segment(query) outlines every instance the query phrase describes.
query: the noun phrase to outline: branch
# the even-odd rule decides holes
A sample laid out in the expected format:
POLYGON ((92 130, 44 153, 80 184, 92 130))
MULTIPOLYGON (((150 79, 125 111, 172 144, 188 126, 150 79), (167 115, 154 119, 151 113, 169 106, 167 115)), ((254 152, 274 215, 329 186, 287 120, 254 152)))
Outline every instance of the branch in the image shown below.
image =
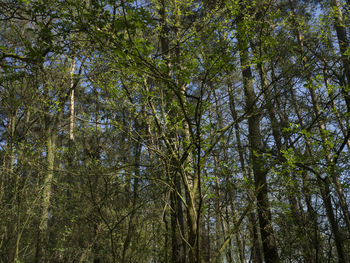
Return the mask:
POLYGON ((228 236, 225 240, 221 247, 216 254, 212 262, 215 263, 217 263, 221 255, 232 238, 234 234, 238 232, 240 226, 247 213, 248 213, 251 208, 253 204, 253 201, 250 201, 243 213, 235 224, 233 228, 228 236))

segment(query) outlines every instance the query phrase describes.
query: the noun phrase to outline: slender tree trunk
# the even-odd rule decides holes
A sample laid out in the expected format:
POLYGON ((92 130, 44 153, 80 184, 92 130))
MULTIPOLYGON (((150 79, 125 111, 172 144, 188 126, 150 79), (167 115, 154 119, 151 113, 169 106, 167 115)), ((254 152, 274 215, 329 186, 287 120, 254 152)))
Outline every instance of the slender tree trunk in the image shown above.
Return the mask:
MULTIPOLYGON (((232 245, 232 241, 231 239, 229 246, 228 244, 228 248, 226 252, 226 257, 227 263, 233 263, 232 248, 233 248, 232 245)), ((228 219, 229 221, 230 217, 229 212, 228 210, 228 207, 226 207, 226 216, 228 219)), ((240 242, 239 238, 238 237, 238 233, 239 235, 238 231, 235 236, 236 236, 236 241, 240 242)), ((226 232, 227 232, 226 230, 225 235, 225 240, 227 236, 226 232)), ((230 225, 228 221, 226 224, 229 225, 230 225)))
MULTIPOLYGON (((186 249, 183 211, 182 204, 183 200, 179 197, 182 195, 182 185, 180 179, 181 177, 178 165, 179 164, 173 155, 173 144, 168 143, 167 147, 168 147, 170 159, 169 164, 166 164, 166 170, 170 184, 173 188, 170 194, 170 209, 171 243, 172 241, 171 260, 172 263, 186 263, 186 249)), ((169 78, 171 78, 171 71, 174 66, 172 65, 170 56, 169 37, 169 28, 166 15, 166 0, 159 0, 159 14, 161 22, 161 26, 160 41, 163 57, 167 64, 168 74, 169 78)), ((159 131, 164 135, 163 131, 159 131)), ((157 127, 161 130, 160 126, 157 127)))
MULTIPOLYGON (((258 229, 256 219, 256 214, 252 211, 249 215, 249 223, 251 235, 252 247, 251 251, 253 263, 263 263, 263 254, 261 248, 261 244, 258 233, 258 229)), ((239 126, 237 122, 234 126, 235 128, 235 133, 240 162, 241 167, 243 175, 243 177, 247 179, 247 181, 252 181, 250 178, 250 173, 247 173, 246 168, 244 157, 244 151, 241 140, 239 126)), ((230 108, 231 114, 234 120, 238 120, 234 98, 233 96, 231 84, 229 82, 228 88, 230 104, 230 108)), ((248 192, 247 199, 249 203, 250 198, 256 198, 252 190, 248 188, 248 192)))
POLYGON ((267 263, 274 263, 279 262, 279 258, 274 233, 272 226, 270 209, 268 197, 268 190, 266 176, 267 172, 264 167, 263 160, 258 154, 262 151, 260 127, 260 119, 256 103, 256 95, 253 86, 253 78, 250 66, 249 65, 250 63, 248 51, 248 42, 244 33, 243 19, 239 19, 237 27, 237 37, 240 55, 241 66, 243 78, 243 84, 246 103, 246 111, 249 115, 248 120, 249 140, 249 144, 252 161, 252 165, 254 177, 257 202, 257 206, 261 235, 263 246, 264 258, 267 263))
POLYGON ((53 126, 49 124, 49 126, 47 129, 47 135, 46 154, 47 168, 42 191, 41 209, 41 213, 39 227, 39 235, 37 247, 36 258, 35 262, 39 263, 43 262, 47 262, 48 231, 49 212, 51 191, 53 178, 54 166, 55 157, 56 139, 56 130, 51 127, 53 126))
POLYGON ((330 224, 333 233, 337 251, 338 255, 338 262, 341 263, 345 263, 349 262, 348 257, 344 251, 343 244, 343 240, 342 235, 339 230, 338 224, 335 217, 333 209, 333 207, 331 199, 331 192, 329 188, 330 183, 327 176, 325 181, 321 181, 320 177, 318 177, 319 184, 322 197, 330 224))
MULTIPOLYGON (((306 171, 303 171, 302 179, 303 181, 303 185, 302 190, 304 194, 306 203, 308 210, 308 217, 313 224, 314 228, 312 241, 313 247, 315 251, 315 262, 322 262, 322 259, 320 257, 320 252, 322 249, 320 241, 320 231, 318 227, 318 223, 317 214, 312 205, 312 198, 310 193, 308 176, 306 171)), ((291 88, 290 90, 291 100, 297 115, 299 123, 302 129, 306 129, 306 126, 303 120, 302 116, 298 107, 294 92, 291 88)), ((306 144, 306 149, 304 154, 306 158, 312 158, 313 155, 310 141, 305 135, 304 137, 306 144)), ((320 188, 319 184, 318 185, 320 188)))
MULTIPOLYGON (((189 256, 189 263, 200 263, 201 259, 200 250, 200 230, 199 226, 200 218, 200 194, 199 190, 200 184, 200 168, 195 163, 195 151, 189 149, 190 143, 197 139, 193 137, 191 123, 185 105, 187 104, 186 89, 187 89, 186 84, 183 84, 180 77, 181 72, 183 69, 181 58, 181 52, 180 48, 181 44, 182 24, 182 7, 183 3, 180 1, 175 1, 174 11, 175 15, 174 31, 176 40, 176 44, 174 48, 174 55, 175 61, 172 67, 172 71, 177 76, 175 80, 177 90, 174 91, 176 97, 184 119, 183 126, 184 134, 180 135, 184 140, 183 150, 188 152, 185 160, 182 160, 183 163, 179 163, 179 169, 182 177, 186 199, 186 206, 188 230, 189 256)), ((200 155, 196 157, 200 159, 200 155)))
POLYGON ((335 11, 335 24, 334 24, 337 35, 337 36, 339 47, 341 54, 341 59, 343 64, 345 76, 346 80, 344 89, 343 87, 342 89, 342 93, 345 99, 345 100, 347 107, 348 112, 350 112, 350 97, 348 89, 350 84, 350 59, 348 54, 349 42, 347 38, 347 34, 345 24, 343 20, 343 15, 341 9, 340 1, 338 0, 331 0, 331 5, 332 7, 335 11))
MULTIPOLYGON (((137 223, 137 213, 136 209, 137 209, 138 194, 139 182, 140 173, 140 169, 141 159, 140 161, 141 153, 141 144, 140 140, 141 138, 139 137, 137 142, 135 142, 134 148, 134 159, 135 164, 134 173, 135 177, 133 181, 133 185, 132 202, 130 216, 128 224, 127 236, 124 242, 122 256, 122 263, 128 262, 128 255, 131 248, 130 247, 130 243, 131 245, 133 237, 135 234, 135 230, 137 223)), ((139 130, 138 126, 140 125, 136 124, 137 127, 134 128, 138 131, 139 130)))
POLYGON ((74 81, 75 63, 75 59, 73 58, 71 66, 70 75, 70 100, 69 109, 70 113, 69 118, 69 139, 72 143, 74 140, 74 134, 75 116, 75 98, 74 81))
POLYGON ((308 220, 308 222, 306 222, 306 227, 305 227, 307 232, 310 232, 311 238, 312 249, 312 253, 314 260, 315 263, 323 262, 324 261, 321 255, 322 247, 320 236, 320 232, 318 224, 317 212, 315 210, 312 205, 312 199, 307 181, 307 172, 303 170, 302 175, 303 184, 302 189, 302 190, 303 195, 304 193, 307 210, 307 215, 306 220, 308 220))
MULTIPOLYGON (((274 105, 270 96, 270 92, 268 88, 267 78, 265 69, 262 63, 258 63, 257 66, 260 75, 261 87, 263 93, 265 97, 266 106, 269 116, 271 124, 272 129, 272 133, 275 141, 278 153, 281 153, 283 149, 282 142, 282 134, 281 129, 284 128, 277 118, 275 109, 274 105)), ((300 247, 303 252, 304 261, 310 263, 314 262, 312 256, 312 244, 308 243, 307 236, 305 239, 305 234, 303 228, 304 223, 302 214, 304 210, 299 210, 297 203, 296 197, 290 193, 297 187, 292 187, 292 189, 287 189, 286 194, 290 204, 291 213, 293 218, 294 224, 298 233, 298 236, 301 238, 300 247)), ((288 177, 287 172, 283 171, 282 177, 288 177)), ((297 183, 296 177, 294 182, 297 183)))
POLYGON ((8 136, 5 145, 5 153, 3 159, 3 163, 0 181, 1 179, 0 192, 0 199, 5 198, 6 200, 10 200, 14 198, 16 194, 17 176, 15 178, 13 175, 15 156, 15 141, 14 143, 15 136, 15 132, 16 118, 17 110, 8 115, 8 123, 7 130, 8 136), (11 186, 13 186, 13 190, 12 191, 11 186))
MULTIPOLYGON (((18 204, 17 200, 19 194, 18 191, 18 174, 14 173, 15 161, 15 138, 16 120, 17 110, 15 109, 9 113, 7 118, 8 126, 6 127, 7 133, 7 138, 5 144, 5 149, 3 157, 3 165, 1 171, 0 199, 1 203, 1 211, 6 212, 14 218, 13 222, 8 221, 9 225, 1 224, 1 232, 6 234, 10 236, 17 234, 17 241, 19 237, 19 232, 18 225, 20 218, 20 214, 15 212, 16 206, 18 209, 18 204)), ((8 257, 7 257, 9 261, 16 260, 18 246, 14 245, 9 247, 7 251, 8 257)), ((12 237, 8 239, 12 243, 12 237)))
MULTIPOLYGON (((350 61, 348 53, 349 49, 349 42, 347 38, 347 34, 345 24, 343 20, 343 16, 339 0, 331 0, 331 4, 335 11, 335 30, 336 30, 339 47, 341 54, 341 59, 343 63, 344 71, 346 80, 342 89, 342 93, 346 102, 348 114, 350 111, 350 96, 349 92, 350 82, 350 61)), ((331 178, 337 192, 342 210, 344 214, 344 218, 348 228, 350 234, 350 215, 349 208, 346 201, 341 184, 340 184, 336 175, 331 177, 331 178)), ((350 147, 350 143, 347 139, 347 146, 350 147)), ((325 83, 327 86, 327 81, 325 77, 325 83)), ((344 132, 344 139, 346 136, 344 132)), ((340 125, 342 123, 339 121, 340 125)), ((342 131, 343 129, 341 125, 342 131)))
MULTIPOLYGON (((216 249, 219 250, 222 243, 226 238, 226 228, 221 209, 221 199, 222 201, 220 185, 218 175, 219 175, 218 164, 219 163, 217 154, 216 156, 215 154, 213 158, 214 160, 214 171, 216 182, 216 188, 215 209, 215 231, 216 249)), ((220 263, 222 260, 222 254, 218 260, 220 263)), ((233 261, 229 261, 227 262, 231 262, 233 261)))
POLYGON ((174 179, 173 184, 174 190, 172 190, 170 195, 171 203, 170 202, 171 208, 171 230, 172 246, 171 263, 186 263, 186 245, 184 241, 185 236, 184 225, 184 221, 182 205, 182 199, 178 196, 182 194, 181 188, 181 184, 178 175, 170 172, 170 178, 173 177, 174 179))

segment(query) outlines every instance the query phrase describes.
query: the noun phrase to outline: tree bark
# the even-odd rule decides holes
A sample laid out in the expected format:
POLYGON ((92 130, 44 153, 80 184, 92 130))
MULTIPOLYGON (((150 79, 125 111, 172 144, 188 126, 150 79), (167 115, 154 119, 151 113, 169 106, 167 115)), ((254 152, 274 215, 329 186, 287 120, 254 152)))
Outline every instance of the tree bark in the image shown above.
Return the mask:
POLYGON ((69 139, 72 143, 74 140, 74 134, 75 116, 75 97, 74 80, 75 62, 75 58, 73 58, 70 71, 70 101, 69 108, 70 112, 69 119, 69 139))
MULTIPOLYGON (((270 120, 271 124, 272 133, 276 146, 278 154, 281 154, 284 149, 282 142, 282 129, 285 128, 278 120, 274 105, 277 103, 273 103, 270 94, 269 85, 267 79, 265 67, 262 63, 257 63, 257 66, 260 77, 261 92, 264 94, 266 106, 270 120)), ((305 237, 303 226, 307 223, 304 222, 302 214, 303 210, 298 208, 296 197, 290 193, 297 187, 292 187, 292 189, 287 189, 286 194, 289 202, 294 224, 298 233, 298 235, 301 239, 300 248, 303 252, 303 257, 305 262, 314 262, 312 255, 312 246, 305 237)), ((282 171, 282 177, 287 178, 288 176, 287 171, 282 171)), ((258 54, 254 48, 254 50, 259 59, 261 59, 262 54, 258 54)), ((298 179, 294 178, 294 183, 297 184, 297 180, 298 179)), ((259 51, 263 49, 262 47, 259 47, 259 51)), ((287 138, 284 139, 287 140, 287 138)))
POLYGON ((249 141, 249 145, 252 162, 257 202, 257 207, 263 248, 264 258, 267 263, 275 263, 279 262, 279 258, 274 233, 272 226, 270 209, 268 197, 268 190, 266 176, 267 172, 264 167, 263 160, 259 155, 262 151, 260 127, 260 118, 256 104, 256 96, 253 85, 253 78, 250 66, 249 65, 250 63, 248 51, 248 43, 244 31, 244 22, 242 18, 238 20, 237 29, 237 38, 240 55, 241 67, 243 78, 243 83, 246 105, 246 111, 249 115, 248 119, 249 141))
MULTIPOLYGON (((251 238, 252 246, 251 251, 251 255, 253 263, 263 263, 263 255, 261 247, 262 245, 259 238, 255 212, 251 211, 248 216, 251 238)), ((239 125, 237 121, 234 126, 235 130, 235 134, 237 145, 239 156, 240 163, 243 176, 246 180, 250 182, 252 181, 251 177, 251 173, 249 171, 247 172, 245 163, 244 154, 244 150, 242 146, 241 138, 240 134, 239 125)), ((238 119, 235 103, 232 90, 231 83, 229 83, 228 87, 230 106, 230 111, 232 116, 234 120, 238 119)), ((251 198, 255 198, 255 195, 251 189, 248 188, 247 199, 249 203, 251 198)))
POLYGON ((43 186, 42 194, 41 207, 41 213, 39 227, 39 234, 37 247, 36 258, 37 263, 47 262, 48 229, 48 223, 50 215, 49 212, 51 191, 53 178, 54 166, 55 157, 56 139, 55 128, 54 130, 50 124, 47 130, 47 135, 46 156, 47 168, 43 186))
MULTIPOLYGON (((130 248, 130 244, 132 243, 133 238, 135 234, 135 230, 137 223, 137 211, 138 191, 139 187, 140 169, 141 159, 140 161, 141 155, 141 141, 140 143, 141 138, 139 136, 136 143, 135 141, 134 150, 134 157, 133 157, 135 165, 134 170, 134 174, 135 176, 133 182, 133 188, 131 209, 130 216, 128 224, 127 235, 124 242, 122 256, 122 263, 128 262, 128 256, 130 248)), ((139 129, 139 125, 135 119, 136 125, 135 129, 138 131, 139 129)))
POLYGON ((343 16, 339 0, 331 0, 331 5, 332 7, 335 11, 335 24, 334 24, 337 36, 339 47, 341 54, 341 59, 343 64, 346 81, 344 84, 345 87, 342 88, 342 93, 346 102, 347 107, 347 111, 350 112, 350 95, 348 90, 350 83, 350 61, 349 56, 347 52, 349 48, 349 42, 347 38, 347 34, 345 24, 343 20, 343 16))

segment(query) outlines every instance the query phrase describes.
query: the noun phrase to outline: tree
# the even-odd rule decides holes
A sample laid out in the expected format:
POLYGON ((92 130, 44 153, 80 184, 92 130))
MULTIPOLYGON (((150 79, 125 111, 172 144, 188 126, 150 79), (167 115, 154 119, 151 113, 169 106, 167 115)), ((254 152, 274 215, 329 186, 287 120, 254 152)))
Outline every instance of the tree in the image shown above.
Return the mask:
POLYGON ((202 1, 134 0, 113 1, 107 0, 81 1, 1 0, 0 7, 0 196, 1 201, 0 262, 299 262, 346 262, 349 249, 349 186, 347 173, 349 156, 348 31, 347 1, 202 1))

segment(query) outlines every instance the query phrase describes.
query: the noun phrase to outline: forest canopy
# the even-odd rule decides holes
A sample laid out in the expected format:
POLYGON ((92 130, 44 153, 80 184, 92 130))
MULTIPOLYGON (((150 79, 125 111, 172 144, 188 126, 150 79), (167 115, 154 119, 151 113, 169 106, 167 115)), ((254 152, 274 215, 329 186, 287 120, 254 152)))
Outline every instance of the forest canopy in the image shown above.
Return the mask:
POLYGON ((350 142, 350 0, 311 1, 285 0, 0 0, 0 263, 19 262, 168 263, 230 263, 327 262, 350 263, 350 178, 349 174, 350 142))

